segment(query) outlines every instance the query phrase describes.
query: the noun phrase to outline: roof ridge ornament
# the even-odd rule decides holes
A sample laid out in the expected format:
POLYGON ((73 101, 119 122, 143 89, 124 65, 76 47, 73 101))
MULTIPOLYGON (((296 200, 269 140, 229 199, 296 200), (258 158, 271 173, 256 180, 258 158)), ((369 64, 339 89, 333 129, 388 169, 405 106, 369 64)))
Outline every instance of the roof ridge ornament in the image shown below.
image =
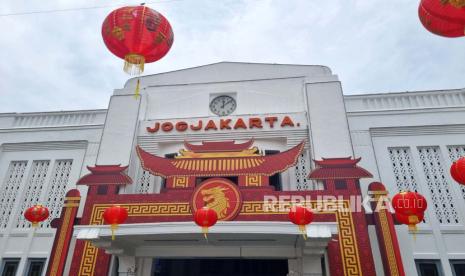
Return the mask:
POLYGON ((217 152, 222 151, 220 152, 235 151, 240 151, 248 149, 252 146, 254 142, 254 138, 252 138, 247 141, 243 143, 235 143, 235 140, 221 141, 201 141, 202 145, 196 145, 189 142, 185 140, 184 145, 186 149, 194 152, 217 152))

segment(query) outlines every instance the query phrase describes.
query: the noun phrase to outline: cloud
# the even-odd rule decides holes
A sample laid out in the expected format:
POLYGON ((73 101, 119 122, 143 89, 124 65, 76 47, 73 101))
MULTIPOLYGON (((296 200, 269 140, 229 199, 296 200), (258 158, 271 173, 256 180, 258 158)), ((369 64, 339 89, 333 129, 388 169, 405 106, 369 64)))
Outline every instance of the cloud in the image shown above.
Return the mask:
MULTIPOLYGON (((184 0, 149 5, 164 14, 172 23, 175 34, 175 42, 169 54, 159 62, 147 65, 145 75, 222 61, 267 62, 274 63, 318 64, 327 65, 341 78, 345 94, 376 92, 457 88, 465 86, 463 39, 446 39, 427 33, 417 19, 417 1, 391 0, 314 1, 302 0, 287 1, 279 0, 261 0, 223 1, 203 0, 195 1, 184 0)), ((17 112, 54 110, 105 108, 113 89, 122 87, 128 78, 122 71, 122 62, 107 51, 100 37, 101 22, 113 8, 21 16, 0 17, 0 24, 8 29, 0 39, 0 91, 1 99, 0 112, 17 112)), ((46 6, 11 0, 2 6, 0 13, 75 7, 76 1, 47 1, 46 6)), ((81 6, 94 6, 94 1, 80 1, 81 6)), ((99 5, 115 4, 109 1, 99 5)))

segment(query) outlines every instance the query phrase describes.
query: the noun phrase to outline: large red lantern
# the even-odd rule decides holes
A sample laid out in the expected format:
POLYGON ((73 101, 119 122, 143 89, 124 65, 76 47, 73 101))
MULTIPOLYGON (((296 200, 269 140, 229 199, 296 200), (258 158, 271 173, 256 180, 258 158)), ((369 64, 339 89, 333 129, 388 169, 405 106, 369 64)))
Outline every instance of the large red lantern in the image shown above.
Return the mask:
POLYGON ((40 205, 35 205, 29 208, 24 212, 24 216, 26 220, 30 221, 32 223, 32 227, 37 227, 39 223, 45 220, 49 217, 49 212, 48 208, 45 207, 39 204, 40 205))
POLYGON ((124 70, 130 74, 139 74, 143 72, 144 64, 153 62, 158 60, 165 56, 170 49, 172 45, 174 37, 170 24, 164 16, 156 11, 143 5, 138 6, 130 6, 117 9, 111 12, 104 21, 102 27, 102 34, 104 42, 108 49, 115 55, 125 60, 124 70))
POLYGON ((112 239, 113 241, 115 238, 114 232, 117 229, 119 224, 123 223, 127 218, 128 217, 128 213, 127 209, 118 205, 114 205, 105 209, 103 216, 105 223, 111 225, 112 239))
POLYGON ((195 223, 201 227, 202 227, 202 231, 204 235, 205 239, 207 239, 207 235, 209 227, 211 227, 216 224, 217 220, 218 222, 218 217, 216 212, 212 209, 207 207, 203 207, 196 210, 194 216, 195 223))
POLYGON ((415 192, 407 191, 401 191, 392 198, 392 205, 396 213, 396 217, 400 222, 409 226, 409 230, 414 231, 416 230, 416 225, 422 221, 424 216, 424 213, 427 208, 427 202, 425 198, 420 194, 415 192))
POLYGON ((311 209, 301 206, 296 205, 298 206, 293 206, 291 207, 288 215, 291 222, 297 225, 305 240, 307 238, 306 231, 306 225, 310 224, 313 220, 314 217, 313 212, 311 209))
POLYGON ((450 172, 451 175, 454 180, 460 184, 465 185, 465 157, 461 157, 451 165, 450 172))
POLYGON ((426 29, 435 34, 446 37, 460 37, 465 35, 465 10, 464 5, 458 2, 465 2, 465 0, 422 0, 419 6, 419 17, 421 22, 426 29))

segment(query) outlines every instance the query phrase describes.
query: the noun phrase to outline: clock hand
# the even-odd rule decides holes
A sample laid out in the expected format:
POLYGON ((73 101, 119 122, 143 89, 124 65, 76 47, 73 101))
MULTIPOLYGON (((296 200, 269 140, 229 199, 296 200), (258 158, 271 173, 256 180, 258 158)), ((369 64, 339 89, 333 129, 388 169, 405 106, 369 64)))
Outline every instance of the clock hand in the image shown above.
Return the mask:
POLYGON ((225 102, 226 101, 222 100, 222 108, 226 107, 225 106, 225 102))

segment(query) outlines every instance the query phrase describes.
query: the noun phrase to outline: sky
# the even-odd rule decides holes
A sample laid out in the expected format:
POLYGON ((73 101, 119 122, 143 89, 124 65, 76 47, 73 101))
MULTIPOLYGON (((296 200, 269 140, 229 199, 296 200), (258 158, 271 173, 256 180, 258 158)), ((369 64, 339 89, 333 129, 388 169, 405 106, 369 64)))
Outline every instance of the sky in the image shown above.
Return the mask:
MULTIPOLYGON (((327 1, 305 0, 161 0, 147 2, 148 6, 163 14, 172 23, 175 39, 170 52, 160 61, 146 65, 144 75, 153 74, 223 61, 321 65, 329 66, 333 73, 338 75, 346 95, 357 94, 465 88, 465 38, 445 38, 434 35, 425 30, 419 21, 417 13, 419 0, 335 0, 327 1)), ((94 1, 50 0, 44 1, 2 0, 0 15, 16 13, 106 6, 102 8, 11 16, 0 16, 1 33, 0 42, 0 113, 93 109, 106 108, 114 89, 121 88, 129 77, 122 69, 124 62, 107 51, 101 37, 101 24, 108 13, 120 6, 136 5, 141 2, 104 0, 94 1)))

